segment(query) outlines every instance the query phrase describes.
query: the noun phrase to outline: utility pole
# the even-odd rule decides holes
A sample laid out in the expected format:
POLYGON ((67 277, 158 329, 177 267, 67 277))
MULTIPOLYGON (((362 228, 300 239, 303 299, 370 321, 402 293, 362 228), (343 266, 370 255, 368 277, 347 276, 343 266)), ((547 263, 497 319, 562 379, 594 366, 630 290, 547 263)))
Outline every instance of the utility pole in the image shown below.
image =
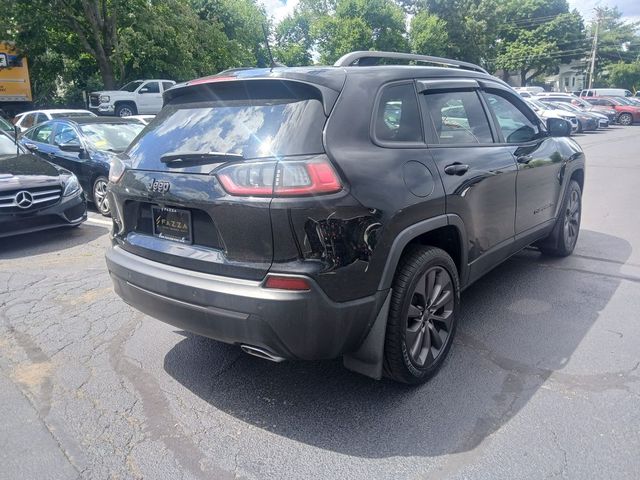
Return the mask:
POLYGON ((595 69, 595 65, 598 43, 599 24, 600 22, 601 12, 599 8, 596 8, 596 24, 595 31, 592 48, 591 57, 590 71, 589 76, 588 89, 592 88, 594 73, 595 69))

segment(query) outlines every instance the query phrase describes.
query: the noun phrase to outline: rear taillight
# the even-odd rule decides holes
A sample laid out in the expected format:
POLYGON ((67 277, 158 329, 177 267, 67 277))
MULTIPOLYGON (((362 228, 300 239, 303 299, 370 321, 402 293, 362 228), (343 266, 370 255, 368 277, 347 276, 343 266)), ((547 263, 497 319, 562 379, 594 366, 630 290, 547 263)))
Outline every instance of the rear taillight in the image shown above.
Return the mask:
POLYGON ((309 196, 339 192, 343 188, 340 180, 328 159, 323 156, 315 156, 301 160, 290 160, 258 162, 247 162, 230 165, 223 168, 216 173, 223 187, 229 194, 239 196, 309 196))

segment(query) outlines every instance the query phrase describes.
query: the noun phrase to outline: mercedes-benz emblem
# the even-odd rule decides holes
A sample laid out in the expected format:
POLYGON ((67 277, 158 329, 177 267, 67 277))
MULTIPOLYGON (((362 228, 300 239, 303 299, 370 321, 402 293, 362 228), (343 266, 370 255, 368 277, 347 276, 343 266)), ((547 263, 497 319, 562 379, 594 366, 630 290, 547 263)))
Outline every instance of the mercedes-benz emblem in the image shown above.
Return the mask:
POLYGON ((29 192, 25 191, 21 191, 16 194, 15 198, 15 202, 18 207, 22 209, 29 208, 33 203, 33 197, 29 192))

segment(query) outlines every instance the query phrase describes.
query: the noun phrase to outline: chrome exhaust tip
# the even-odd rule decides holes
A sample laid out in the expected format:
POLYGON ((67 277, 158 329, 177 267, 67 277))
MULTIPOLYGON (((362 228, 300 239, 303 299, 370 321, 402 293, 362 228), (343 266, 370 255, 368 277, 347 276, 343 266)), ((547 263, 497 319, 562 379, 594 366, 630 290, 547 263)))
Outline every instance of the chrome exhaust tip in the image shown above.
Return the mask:
POLYGON ((277 363, 284 362, 285 358, 275 355, 261 348, 247 345, 240 345, 241 350, 248 354, 277 363))

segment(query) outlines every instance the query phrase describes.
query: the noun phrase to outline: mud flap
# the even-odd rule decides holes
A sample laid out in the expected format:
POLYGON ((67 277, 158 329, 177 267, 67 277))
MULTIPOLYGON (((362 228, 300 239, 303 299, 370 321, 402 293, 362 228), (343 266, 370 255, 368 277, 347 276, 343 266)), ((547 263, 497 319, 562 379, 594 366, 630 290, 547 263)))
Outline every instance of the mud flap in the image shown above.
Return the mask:
POLYGON ((390 289, 385 300, 370 330, 358 350, 343 356, 343 363, 346 368, 357 373, 379 380, 382 378, 384 350, 384 344, 391 294, 390 289))

